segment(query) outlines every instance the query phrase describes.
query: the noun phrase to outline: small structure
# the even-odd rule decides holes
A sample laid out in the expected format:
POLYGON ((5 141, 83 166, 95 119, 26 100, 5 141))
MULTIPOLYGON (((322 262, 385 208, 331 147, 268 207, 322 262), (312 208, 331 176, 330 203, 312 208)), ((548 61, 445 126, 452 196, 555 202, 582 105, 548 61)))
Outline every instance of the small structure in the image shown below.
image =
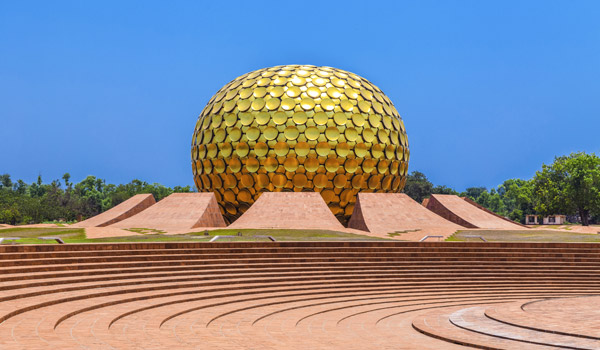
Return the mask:
POLYGON ((528 225, 539 225, 538 216, 538 215, 527 214, 526 217, 525 223, 528 225))
POLYGON ((546 225, 561 225, 565 224, 566 220, 566 215, 552 215, 544 217, 540 223, 538 215, 529 214, 527 215, 526 216, 526 224, 529 225, 537 225, 541 224, 546 225))
POLYGON ((566 221, 566 215, 550 215, 552 216, 547 216, 543 218, 543 224, 546 225, 563 225, 566 221))

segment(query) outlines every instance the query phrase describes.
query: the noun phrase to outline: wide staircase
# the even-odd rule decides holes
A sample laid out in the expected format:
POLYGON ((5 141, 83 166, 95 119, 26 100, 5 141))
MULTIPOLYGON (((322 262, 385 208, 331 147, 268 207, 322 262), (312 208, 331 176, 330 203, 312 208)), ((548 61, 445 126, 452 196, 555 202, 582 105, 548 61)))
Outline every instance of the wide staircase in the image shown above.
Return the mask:
POLYGON ((454 349, 469 347, 488 349, 600 349, 600 244, 410 242, 306 242, 148 243, 41 245, 0 245, 0 349, 392 349, 454 349))

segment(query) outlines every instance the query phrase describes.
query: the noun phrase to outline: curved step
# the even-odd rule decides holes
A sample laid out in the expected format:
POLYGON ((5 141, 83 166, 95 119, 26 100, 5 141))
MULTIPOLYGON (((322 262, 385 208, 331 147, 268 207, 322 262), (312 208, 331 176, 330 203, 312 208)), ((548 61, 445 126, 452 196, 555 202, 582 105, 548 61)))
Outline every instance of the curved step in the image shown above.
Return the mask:
POLYGON ((449 315, 449 321, 456 326, 477 333, 499 338, 513 340, 525 343, 557 347, 568 349, 579 349, 584 350, 598 349, 600 346, 600 341, 561 334, 557 334, 518 327, 499 322, 485 316, 485 307, 479 306, 472 307, 458 310, 449 315))

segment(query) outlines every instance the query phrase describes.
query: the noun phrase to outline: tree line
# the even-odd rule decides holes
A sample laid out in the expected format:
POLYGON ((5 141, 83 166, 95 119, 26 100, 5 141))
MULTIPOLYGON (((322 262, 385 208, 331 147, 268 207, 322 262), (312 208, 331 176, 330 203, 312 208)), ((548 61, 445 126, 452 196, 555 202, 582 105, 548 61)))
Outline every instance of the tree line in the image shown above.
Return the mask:
POLYGON ((40 175, 35 183, 28 184, 21 180, 13 181, 9 174, 0 175, 0 223, 9 224, 24 224, 63 220, 68 221, 73 221, 85 219, 105 211, 137 194, 146 193, 152 193, 157 201, 175 192, 192 192, 190 186, 177 186, 170 188, 156 183, 152 184, 136 179, 126 184, 108 184, 105 180, 90 175, 78 183, 72 183, 70 173, 65 173, 61 180, 55 180, 48 184, 44 184, 40 175))
MULTIPOLYGON (((525 215, 534 214, 543 216, 561 214, 573 216, 578 215, 583 225, 600 221, 600 158, 594 154, 589 154, 581 152, 555 158, 554 162, 549 165, 544 164, 531 180, 509 179, 495 188, 471 187, 460 193, 447 186, 434 186, 422 172, 414 171, 408 175, 404 192, 419 203, 433 194, 453 194, 469 198, 500 215, 525 224, 525 215)), ((107 184, 105 180, 90 176, 75 184, 70 181, 70 176, 67 172, 61 180, 55 180, 48 184, 43 184, 41 176, 32 185, 20 180, 13 182, 8 174, 0 175, 0 223, 11 224, 36 223, 61 220, 70 221, 85 219, 103 212, 137 194, 151 193, 159 200, 175 192, 192 192, 191 186, 169 188, 156 183, 151 184, 136 179, 126 184, 107 184)))
POLYGON ((525 223, 525 216, 529 214, 545 216, 561 214, 574 217, 578 216, 583 226, 600 221, 600 158, 594 154, 580 152, 564 156, 556 157, 553 163, 548 165, 544 164, 531 180, 517 179, 508 179, 498 186, 489 190, 484 187, 471 187, 460 193, 454 189, 444 186, 434 186, 423 173, 416 171, 409 173, 404 192, 420 203, 433 194, 452 194, 470 198, 485 207, 501 215, 518 222, 525 223))

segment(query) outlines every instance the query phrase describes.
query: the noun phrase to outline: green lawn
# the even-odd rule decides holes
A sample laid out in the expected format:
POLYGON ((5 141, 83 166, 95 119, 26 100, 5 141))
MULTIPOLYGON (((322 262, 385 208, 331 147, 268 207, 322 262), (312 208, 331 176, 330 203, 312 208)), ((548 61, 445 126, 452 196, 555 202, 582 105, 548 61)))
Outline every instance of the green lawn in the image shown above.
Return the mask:
POLYGON ((20 237, 23 238, 15 242, 26 244, 38 244, 43 243, 47 244, 56 243, 55 241, 45 241, 35 238, 38 237, 61 237, 66 242, 72 242, 80 240, 85 240, 85 234, 82 228, 38 228, 20 228, 17 227, 0 230, 0 237, 20 237))
MULTIPOLYGON (((237 237, 219 239, 219 241, 268 241, 264 238, 255 238, 254 235, 268 235, 273 237, 278 241, 353 241, 376 240, 388 240, 384 238, 379 238, 344 232, 322 230, 246 229, 240 230, 224 229, 209 231, 208 237, 202 232, 197 232, 178 235, 166 235, 155 230, 137 229, 142 235, 93 239, 86 238, 84 229, 63 227, 55 228, 16 228, 0 229, 0 237, 22 237, 15 243, 22 244, 57 244, 53 241, 44 241, 36 238, 47 236, 60 237, 67 243, 129 242, 197 241, 208 241, 216 235, 235 236, 237 237), (239 232, 242 236, 237 236, 239 232)), ((600 234, 584 234, 580 233, 530 229, 532 230, 478 230, 460 231, 449 237, 446 241, 481 241, 481 239, 464 236, 481 236, 490 242, 600 242, 600 234)), ((6 242, 2 244, 12 244, 12 242, 6 242)))
MULTIPOLYGON (((219 241, 267 241, 267 238, 255 238, 254 235, 268 235, 273 237, 278 241, 351 241, 374 240, 387 240, 383 238, 379 238, 343 232, 323 230, 286 230, 280 229, 260 230, 248 229, 238 230, 224 229, 209 231, 208 237, 202 232, 197 232, 178 235, 166 235, 155 232, 158 230, 136 229, 135 232, 143 233, 143 235, 90 239, 86 238, 84 229, 80 228, 10 228, 0 230, 0 237, 22 237, 15 243, 22 244, 57 244, 53 241, 45 241, 35 238, 45 236, 60 237, 67 243, 127 242, 153 242, 176 241, 208 241, 217 235, 232 235, 237 237, 219 239, 219 241), (237 236, 239 232, 242 236, 237 236)), ((11 245, 12 242, 4 242, 11 245)))
POLYGON ((449 237, 446 241, 482 241, 478 238, 464 237, 467 236, 480 236, 490 242, 600 242, 600 234, 587 234, 571 232, 565 232, 545 230, 537 230, 533 229, 527 230, 483 230, 478 230, 460 231, 449 237))

